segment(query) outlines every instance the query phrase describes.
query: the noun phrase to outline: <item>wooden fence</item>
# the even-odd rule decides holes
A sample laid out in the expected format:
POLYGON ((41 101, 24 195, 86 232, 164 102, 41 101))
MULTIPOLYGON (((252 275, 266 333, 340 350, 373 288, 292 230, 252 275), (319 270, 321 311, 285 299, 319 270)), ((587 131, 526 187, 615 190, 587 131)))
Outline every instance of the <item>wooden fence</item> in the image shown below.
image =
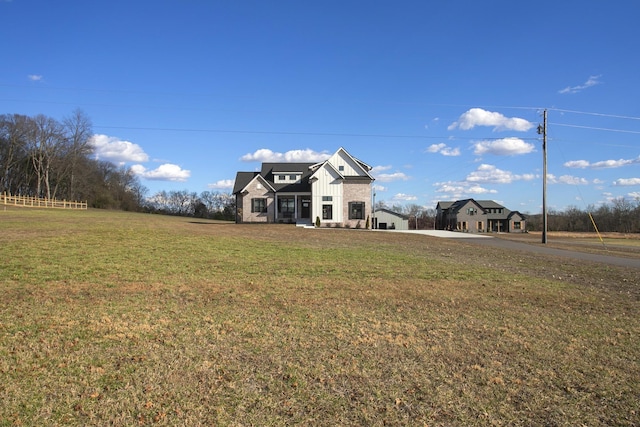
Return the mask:
POLYGON ((0 204, 5 205, 9 205, 25 207, 57 208, 66 209, 87 209, 87 202, 68 201, 64 200, 38 198, 34 197, 15 196, 5 193, 0 193, 0 204))

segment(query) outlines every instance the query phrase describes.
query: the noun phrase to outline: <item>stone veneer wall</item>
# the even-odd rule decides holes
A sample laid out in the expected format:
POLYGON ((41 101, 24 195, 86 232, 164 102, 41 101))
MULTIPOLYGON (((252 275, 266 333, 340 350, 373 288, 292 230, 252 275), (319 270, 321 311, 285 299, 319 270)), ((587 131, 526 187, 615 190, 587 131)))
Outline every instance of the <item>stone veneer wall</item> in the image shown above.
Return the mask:
POLYGON ((361 181, 345 181, 343 184, 343 219, 345 227, 357 228, 359 222, 361 228, 366 228, 366 219, 371 213, 371 183, 367 180, 363 180, 361 181), (364 217, 362 220, 349 220, 349 202, 353 202, 365 202, 364 217))

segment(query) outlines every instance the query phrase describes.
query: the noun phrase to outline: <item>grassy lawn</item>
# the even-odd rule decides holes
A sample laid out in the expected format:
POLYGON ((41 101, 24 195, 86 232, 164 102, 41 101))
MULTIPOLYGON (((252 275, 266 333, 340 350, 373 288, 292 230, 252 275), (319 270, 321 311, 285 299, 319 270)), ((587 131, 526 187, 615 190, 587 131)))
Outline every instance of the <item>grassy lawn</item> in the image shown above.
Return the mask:
POLYGON ((536 256, 419 235, 334 229, 307 230, 285 225, 239 225, 202 220, 116 212, 9 209, 0 213, 0 425, 272 425, 426 425, 431 426, 516 425, 640 425, 640 271, 536 256))

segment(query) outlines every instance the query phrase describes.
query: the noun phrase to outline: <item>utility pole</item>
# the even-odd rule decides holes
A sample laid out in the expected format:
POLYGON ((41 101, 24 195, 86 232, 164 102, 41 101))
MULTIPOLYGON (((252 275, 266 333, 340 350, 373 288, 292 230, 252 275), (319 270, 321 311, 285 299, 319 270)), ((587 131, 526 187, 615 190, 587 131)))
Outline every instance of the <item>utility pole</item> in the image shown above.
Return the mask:
POLYGON ((545 244, 547 243, 547 206, 546 202, 547 184, 547 109, 544 109, 543 114, 543 125, 538 125, 538 134, 543 134, 543 178, 542 215, 542 243, 545 244))
POLYGON ((373 197, 373 201, 372 218, 371 229, 377 229, 376 214, 375 216, 376 211, 375 200, 376 196, 376 192, 374 188, 372 195, 373 197))

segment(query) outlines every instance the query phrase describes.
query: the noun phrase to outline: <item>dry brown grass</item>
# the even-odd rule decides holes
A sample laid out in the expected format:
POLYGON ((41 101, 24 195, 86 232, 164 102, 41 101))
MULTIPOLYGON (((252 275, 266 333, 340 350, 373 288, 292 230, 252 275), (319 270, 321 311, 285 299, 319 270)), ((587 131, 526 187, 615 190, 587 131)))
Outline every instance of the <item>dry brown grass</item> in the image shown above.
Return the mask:
POLYGON ((243 226, 178 218, 94 211, 84 212, 0 211, 1 300, 0 305, 0 425, 233 425, 637 425, 640 421, 640 368, 639 271, 597 264, 559 263, 540 255, 528 260, 524 255, 423 236, 348 230, 305 230, 283 225, 243 226))

